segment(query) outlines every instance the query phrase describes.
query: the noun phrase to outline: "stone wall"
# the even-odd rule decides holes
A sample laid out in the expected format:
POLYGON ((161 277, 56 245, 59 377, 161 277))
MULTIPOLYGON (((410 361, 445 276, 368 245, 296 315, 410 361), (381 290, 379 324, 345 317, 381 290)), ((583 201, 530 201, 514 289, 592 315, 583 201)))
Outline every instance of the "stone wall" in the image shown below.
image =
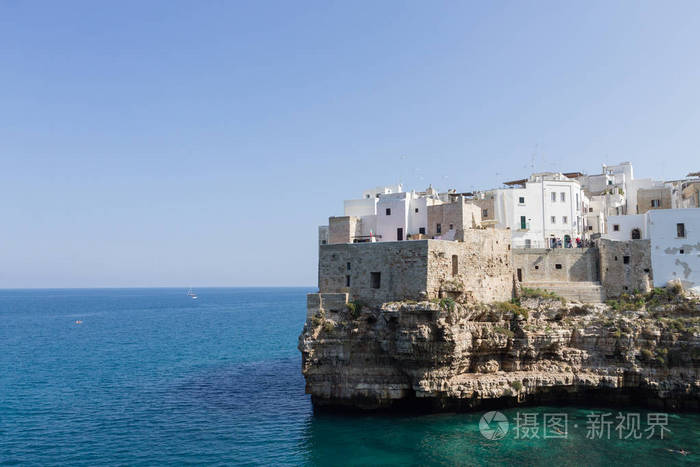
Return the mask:
POLYGON ((642 214, 653 209, 668 209, 672 208, 672 195, 670 187, 662 187, 660 188, 639 189, 637 192, 637 214, 642 214), (655 199, 661 200, 661 205, 658 207, 651 207, 651 201, 655 199))
POLYGON ((360 235, 361 229, 361 219, 353 216, 341 216, 337 217, 329 217, 328 236, 328 243, 332 244, 347 243, 351 243, 356 236, 360 235))
POLYGON ((400 300, 421 300, 444 297, 487 302, 506 300, 512 298, 513 276, 509 231, 493 229, 474 229, 464 231, 465 242, 438 240, 419 240, 411 241, 321 245, 319 251, 319 293, 349 293, 349 299, 375 304, 400 300))
POLYGON ((558 248, 556 249, 513 249, 513 256, 514 270, 523 282, 553 281, 572 282, 594 282, 599 280, 598 251, 594 248, 558 248))
POLYGON ((455 231, 454 239, 462 240, 464 231, 470 229, 480 226, 481 222, 481 208, 473 204, 465 202, 461 196, 456 201, 439 205, 428 206, 428 230, 427 235, 430 237, 442 236, 446 235, 451 228, 455 231), (437 231, 438 223, 441 227, 441 232, 437 231))
POLYGON ((617 297, 623 293, 630 293, 636 290, 642 292, 649 291, 653 283, 651 260, 651 246, 649 240, 637 240, 617 241, 601 238, 598 242, 598 247, 600 254, 600 270, 601 282, 608 297, 617 297))
POLYGON ((502 229, 472 229, 463 231, 464 240, 460 242, 436 241, 429 241, 429 253, 427 291, 429 298, 449 297, 467 301, 490 302, 511 300, 513 292, 513 275, 510 232, 502 229))
POLYGON ((323 311, 326 315, 339 313, 345 311, 348 300, 348 293, 316 293, 314 294, 307 294, 307 321, 318 315, 323 311))
POLYGON ((418 299, 421 291, 426 291, 427 276, 428 240, 412 241, 321 245, 319 251, 319 292, 324 293, 350 293, 351 300, 359 300, 369 303, 379 303, 407 299, 418 299), (379 287, 374 289, 372 282, 372 273, 378 274, 379 287))

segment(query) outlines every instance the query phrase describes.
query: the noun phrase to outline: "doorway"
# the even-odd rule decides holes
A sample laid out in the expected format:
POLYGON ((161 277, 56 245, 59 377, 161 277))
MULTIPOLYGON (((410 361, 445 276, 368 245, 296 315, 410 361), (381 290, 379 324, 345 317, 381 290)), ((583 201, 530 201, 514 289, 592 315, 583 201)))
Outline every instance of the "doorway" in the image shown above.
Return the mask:
POLYGON ((403 228, 397 228, 397 241, 402 241, 403 239, 403 228))

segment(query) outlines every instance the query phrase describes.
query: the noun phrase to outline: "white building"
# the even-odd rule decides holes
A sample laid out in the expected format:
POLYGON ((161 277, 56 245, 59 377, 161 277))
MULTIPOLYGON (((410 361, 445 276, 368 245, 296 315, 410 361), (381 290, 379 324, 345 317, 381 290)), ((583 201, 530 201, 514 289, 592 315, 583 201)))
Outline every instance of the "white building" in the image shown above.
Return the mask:
POLYGON ((665 209, 651 210, 641 215, 617 216, 611 216, 608 220, 608 233, 602 237, 622 241, 639 238, 651 240, 651 257, 654 287, 664 286, 668 281, 677 279, 681 281, 685 288, 692 289, 700 292, 700 208, 687 208, 685 209, 665 209))
POLYGON ((411 236, 419 234, 426 235, 428 224, 427 207, 433 205, 442 203, 436 190, 430 187, 424 192, 404 192, 401 185, 380 187, 364 191, 361 199, 348 200, 344 201, 344 215, 359 218, 361 227, 359 238, 368 241, 395 241, 406 240, 411 236))
POLYGON ((513 248, 548 248, 554 246, 559 239, 563 245, 574 244, 577 237, 583 239, 584 229, 584 208, 589 205, 578 181, 559 173, 534 173, 530 178, 506 183, 510 188, 491 190, 477 194, 476 198, 484 200, 493 199, 493 215, 497 228, 510 228, 512 233, 513 248))

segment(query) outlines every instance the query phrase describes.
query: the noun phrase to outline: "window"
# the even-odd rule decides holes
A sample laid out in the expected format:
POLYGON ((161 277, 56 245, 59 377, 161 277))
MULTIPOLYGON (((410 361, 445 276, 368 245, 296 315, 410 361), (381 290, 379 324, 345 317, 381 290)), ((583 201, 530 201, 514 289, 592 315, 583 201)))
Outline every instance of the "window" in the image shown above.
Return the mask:
POLYGON ((557 193, 553 192, 551 194, 551 200, 552 202, 556 202, 556 194, 557 193))
POLYGON ((530 240, 532 239, 525 239, 525 248, 531 248, 532 241, 530 240))
POLYGON ((657 208, 661 206, 661 200, 657 199, 653 199, 652 201, 651 199, 651 207, 654 208, 656 207, 657 208))
POLYGON ((566 194, 565 192, 561 192, 560 194, 560 198, 561 202, 565 202, 566 200, 566 194))
POLYGON ((519 282, 522 282, 522 270, 523 269, 519 268, 517 270, 517 278, 519 282))
POLYGON ((425 231, 426 231, 425 227, 420 227, 419 230, 419 234, 425 235, 425 231))
POLYGON ((438 223, 436 226, 436 232, 437 234, 441 234, 441 224, 438 223))
POLYGON ((391 215, 391 210, 390 208, 386 208, 386 212, 385 210, 387 216, 391 215))
POLYGON ((685 238, 685 228, 684 223, 677 223, 677 237, 680 238, 685 238))
POLYGON ((527 229, 527 225, 526 218, 525 216, 521 216, 520 219, 521 228, 522 230, 526 230, 527 229))
POLYGON ((560 264, 555 264, 555 268, 558 270, 562 269, 562 265, 560 264))
POLYGON ((555 224, 556 222, 556 218, 555 216, 551 216, 551 218, 550 219, 552 224, 555 224))
POLYGON ((415 213, 418 213, 419 211, 419 209, 417 208, 415 208, 415 213))
POLYGON ((449 230, 453 230, 453 226, 454 228, 453 224, 449 224, 449 230))
POLYGON ((367 193, 366 198, 370 198, 370 194, 368 194, 367 193))
POLYGON ((579 195, 580 194, 576 193, 576 204, 577 208, 579 204, 579 195))
POLYGON ((326 240, 322 240, 321 243, 323 245, 327 244, 327 241, 326 240))
POLYGON ((381 282, 381 273, 379 272, 371 272, 370 274, 371 284, 371 288, 378 289, 380 288, 381 282))
POLYGON ((568 218, 567 216, 563 216, 562 218, 562 222, 563 224, 567 224, 568 222, 568 218))
POLYGON ((615 231, 619 231, 620 229, 620 228, 619 224, 614 224, 613 226, 613 230, 615 231))
POLYGON ((593 230, 593 226, 591 225, 589 225, 588 228, 589 231, 592 231, 593 230))
POLYGON ((458 275, 458 256, 456 255, 452 255, 452 276, 454 277, 458 275))
POLYGON ((350 287, 350 275, 346 275, 346 287, 350 287))
POLYGON ((630 258, 630 256, 623 256, 623 264, 629 264, 630 258))
POLYGON ((403 241, 403 228, 397 228, 397 241, 403 241))
POLYGON ((519 197, 519 204, 525 204, 525 197, 519 197))
POLYGON ((351 264, 352 263, 348 262, 346 264, 346 268, 349 272, 351 269, 351 264))
POLYGON ((591 207, 589 207, 589 213, 592 213, 593 212, 593 208, 591 207))
POLYGON ((684 254, 684 252, 685 254, 684 249, 680 249, 679 252, 680 254, 684 254))
POLYGON ((636 228, 631 231, 631 238, 634 239, 641 239, 641 234, 639 229, 636 228))
POLYGON ((488 209, 483 209, 482 212, 482 217, 484 218, 488 217, 488 209))

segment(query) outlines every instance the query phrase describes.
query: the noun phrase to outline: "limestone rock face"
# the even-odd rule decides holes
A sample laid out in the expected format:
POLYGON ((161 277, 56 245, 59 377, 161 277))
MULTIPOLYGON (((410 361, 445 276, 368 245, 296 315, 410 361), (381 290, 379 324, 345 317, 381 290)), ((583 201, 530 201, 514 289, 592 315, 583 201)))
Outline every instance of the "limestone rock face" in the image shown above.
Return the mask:
POLYGON ((513 405, 525 403, 570 402, 604 402, 639 404, 670 409, 700 409, 700 302, 689 298, 640 310, 616 311, 608 305, 569 303, 550 298, 523 298, 521 306, 502 303, 493 305, 420 302, 391 302, 376 308, 365 307, 333 313, 333 317, 310 315, 299 339, 306 390, 316 407, 364 409, 398 409, 453 410, 477 408, 483 405, 513 405))

